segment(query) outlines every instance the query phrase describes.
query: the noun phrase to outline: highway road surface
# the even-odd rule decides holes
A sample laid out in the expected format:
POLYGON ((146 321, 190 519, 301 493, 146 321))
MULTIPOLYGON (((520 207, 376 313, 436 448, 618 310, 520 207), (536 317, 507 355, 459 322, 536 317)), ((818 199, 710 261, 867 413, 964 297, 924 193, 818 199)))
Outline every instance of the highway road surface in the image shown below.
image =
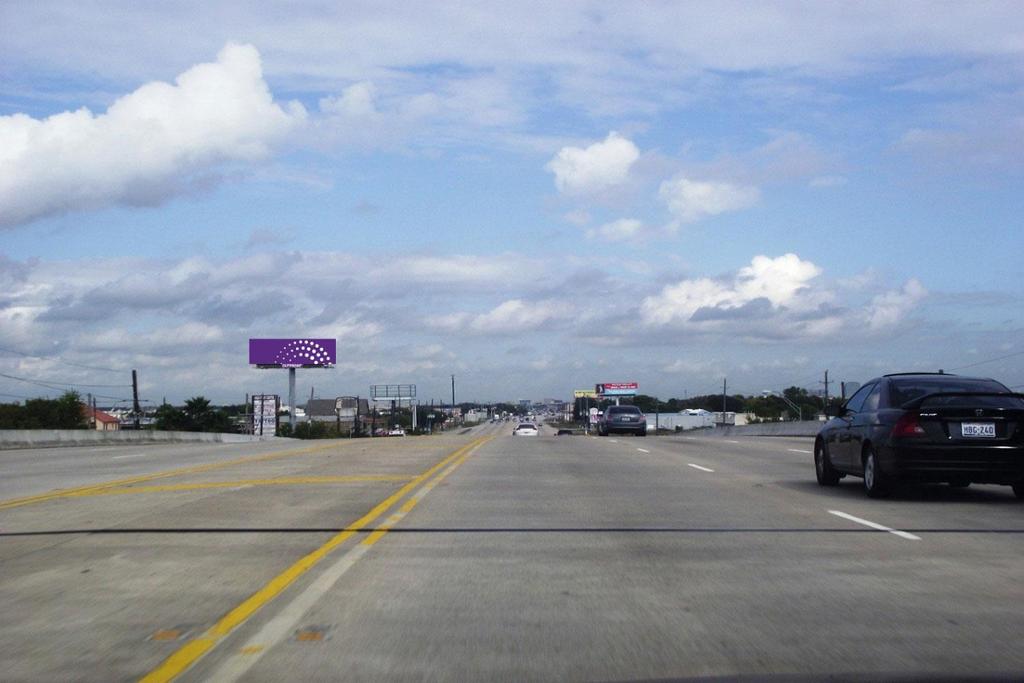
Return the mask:
POLYGON ((691 436, 602 438, 571 436, 512 437, 509 423, 438 436, 221 446, 152 446, 100 453, 0 454, 0 677, 5 681, 91 681, 634 680, 736 677, 950 680, 1024 677, 1024 510, 1007 487, 915 487, 883 502, 865 498, 856 479, 827 490, 815 485, 810 439, 691 436), (62 463, 53 481, 42 476, 47 456, 62 463))

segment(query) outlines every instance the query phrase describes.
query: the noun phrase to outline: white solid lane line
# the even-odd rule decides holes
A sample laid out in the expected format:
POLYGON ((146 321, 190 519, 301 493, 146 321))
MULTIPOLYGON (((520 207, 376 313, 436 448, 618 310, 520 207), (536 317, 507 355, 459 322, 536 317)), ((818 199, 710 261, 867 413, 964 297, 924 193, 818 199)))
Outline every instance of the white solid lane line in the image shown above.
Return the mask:
POLYGON ((642 448, 637 448, 637 451, 644 453, 650 453, 650 451, 642 448))
POLYGON ((795 449, 791 448, 786 450, 793 452, 805 454, 813 454, 813 451, 800 449, 795 449))
POLYGON ((888 532, 905 539, 910 540, 922 540, 919 536, 903 531, 895 529, 836 510, 829 510, 828 512, 834 515, 863 525, 875 529, 888 532))
POLYGON ((145 457, 149 454, 143 453, 138 453, 136 454, 130 454, 114 456, 110 459, 119 459, 132 458, 145 457))
POLYGON ((688 466, 705 472, 713 473, 715 471, 712 469, 708 468, 698 465, 690 463, 688 463, 688 466))
POLYGON ((727 443, 736 444, 740 443, 739 441, 733 440, 723 440, 727 443))

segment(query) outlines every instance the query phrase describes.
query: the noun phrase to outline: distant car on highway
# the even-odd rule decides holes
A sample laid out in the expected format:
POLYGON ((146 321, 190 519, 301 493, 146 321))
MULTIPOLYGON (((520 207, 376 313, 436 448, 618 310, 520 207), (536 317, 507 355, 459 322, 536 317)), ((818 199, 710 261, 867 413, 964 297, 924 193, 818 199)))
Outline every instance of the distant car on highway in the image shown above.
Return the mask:
POLYGON ((387 432, 387 436, 393 436, 402 437, 406 436, 406 432, 403 428, 395 427, 387 432))
POLYGON ((598 435, 603 436, 608 436, 608 434, 621 432, 634 434, 638 436, 646 436, 647 426, 646 417, 637 406, 611 406, 606 408, 598 424, 598 435))
POLYGON ((536 424, 528 422, 522 422, 515 427, 512 433, 513 436, 537 436, 539 432, 536 424))
POLYGON ((873 498, 887 495, 898 482, 944 482, 960 488, 975 483, 1010 485, 1018 498, 1024 498, 1024 395, 1015 393, 996 380, 937 373, 888 374, 868 381, 847 400, 837 415, 824 425, 815 439, 814 458, 817 482, 823 486, 834 486, 846 475, 862 477, 866 493, 873 498))

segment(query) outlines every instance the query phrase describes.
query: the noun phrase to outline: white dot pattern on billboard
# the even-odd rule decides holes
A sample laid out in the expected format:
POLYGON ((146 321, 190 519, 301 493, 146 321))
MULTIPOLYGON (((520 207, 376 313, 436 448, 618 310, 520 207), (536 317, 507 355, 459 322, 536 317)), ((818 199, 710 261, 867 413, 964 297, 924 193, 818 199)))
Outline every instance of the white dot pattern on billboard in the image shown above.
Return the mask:
POLYGON ((326 365, 332 362, 328 351, 319 344, 311 340, 306 339, 292 340, 277 353, 276 362, 284 364, 305 364, 326 365))

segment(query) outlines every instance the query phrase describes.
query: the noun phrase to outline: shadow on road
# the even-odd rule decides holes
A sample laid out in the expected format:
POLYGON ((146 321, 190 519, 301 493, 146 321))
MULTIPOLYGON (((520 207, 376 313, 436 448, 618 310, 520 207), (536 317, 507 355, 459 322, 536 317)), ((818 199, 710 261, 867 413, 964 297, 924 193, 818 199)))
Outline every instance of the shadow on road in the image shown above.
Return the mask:
MULTIPOLYGON (((992 486, 961 488, 956 488, 943 484, 904 484, 893 491, 891 495, 883 500, 916 503, 958 503, 1016 505, 1021 504, 1009 486, 1001 487, 992 486)), ((838 499, 842 500, 859 499, 868 500, 860 478, 847 477, 834 487, 823 487, 818 485, 814 479, 788 480, 777 480, 773 483, 779 487, 826 499, 838 499)))

